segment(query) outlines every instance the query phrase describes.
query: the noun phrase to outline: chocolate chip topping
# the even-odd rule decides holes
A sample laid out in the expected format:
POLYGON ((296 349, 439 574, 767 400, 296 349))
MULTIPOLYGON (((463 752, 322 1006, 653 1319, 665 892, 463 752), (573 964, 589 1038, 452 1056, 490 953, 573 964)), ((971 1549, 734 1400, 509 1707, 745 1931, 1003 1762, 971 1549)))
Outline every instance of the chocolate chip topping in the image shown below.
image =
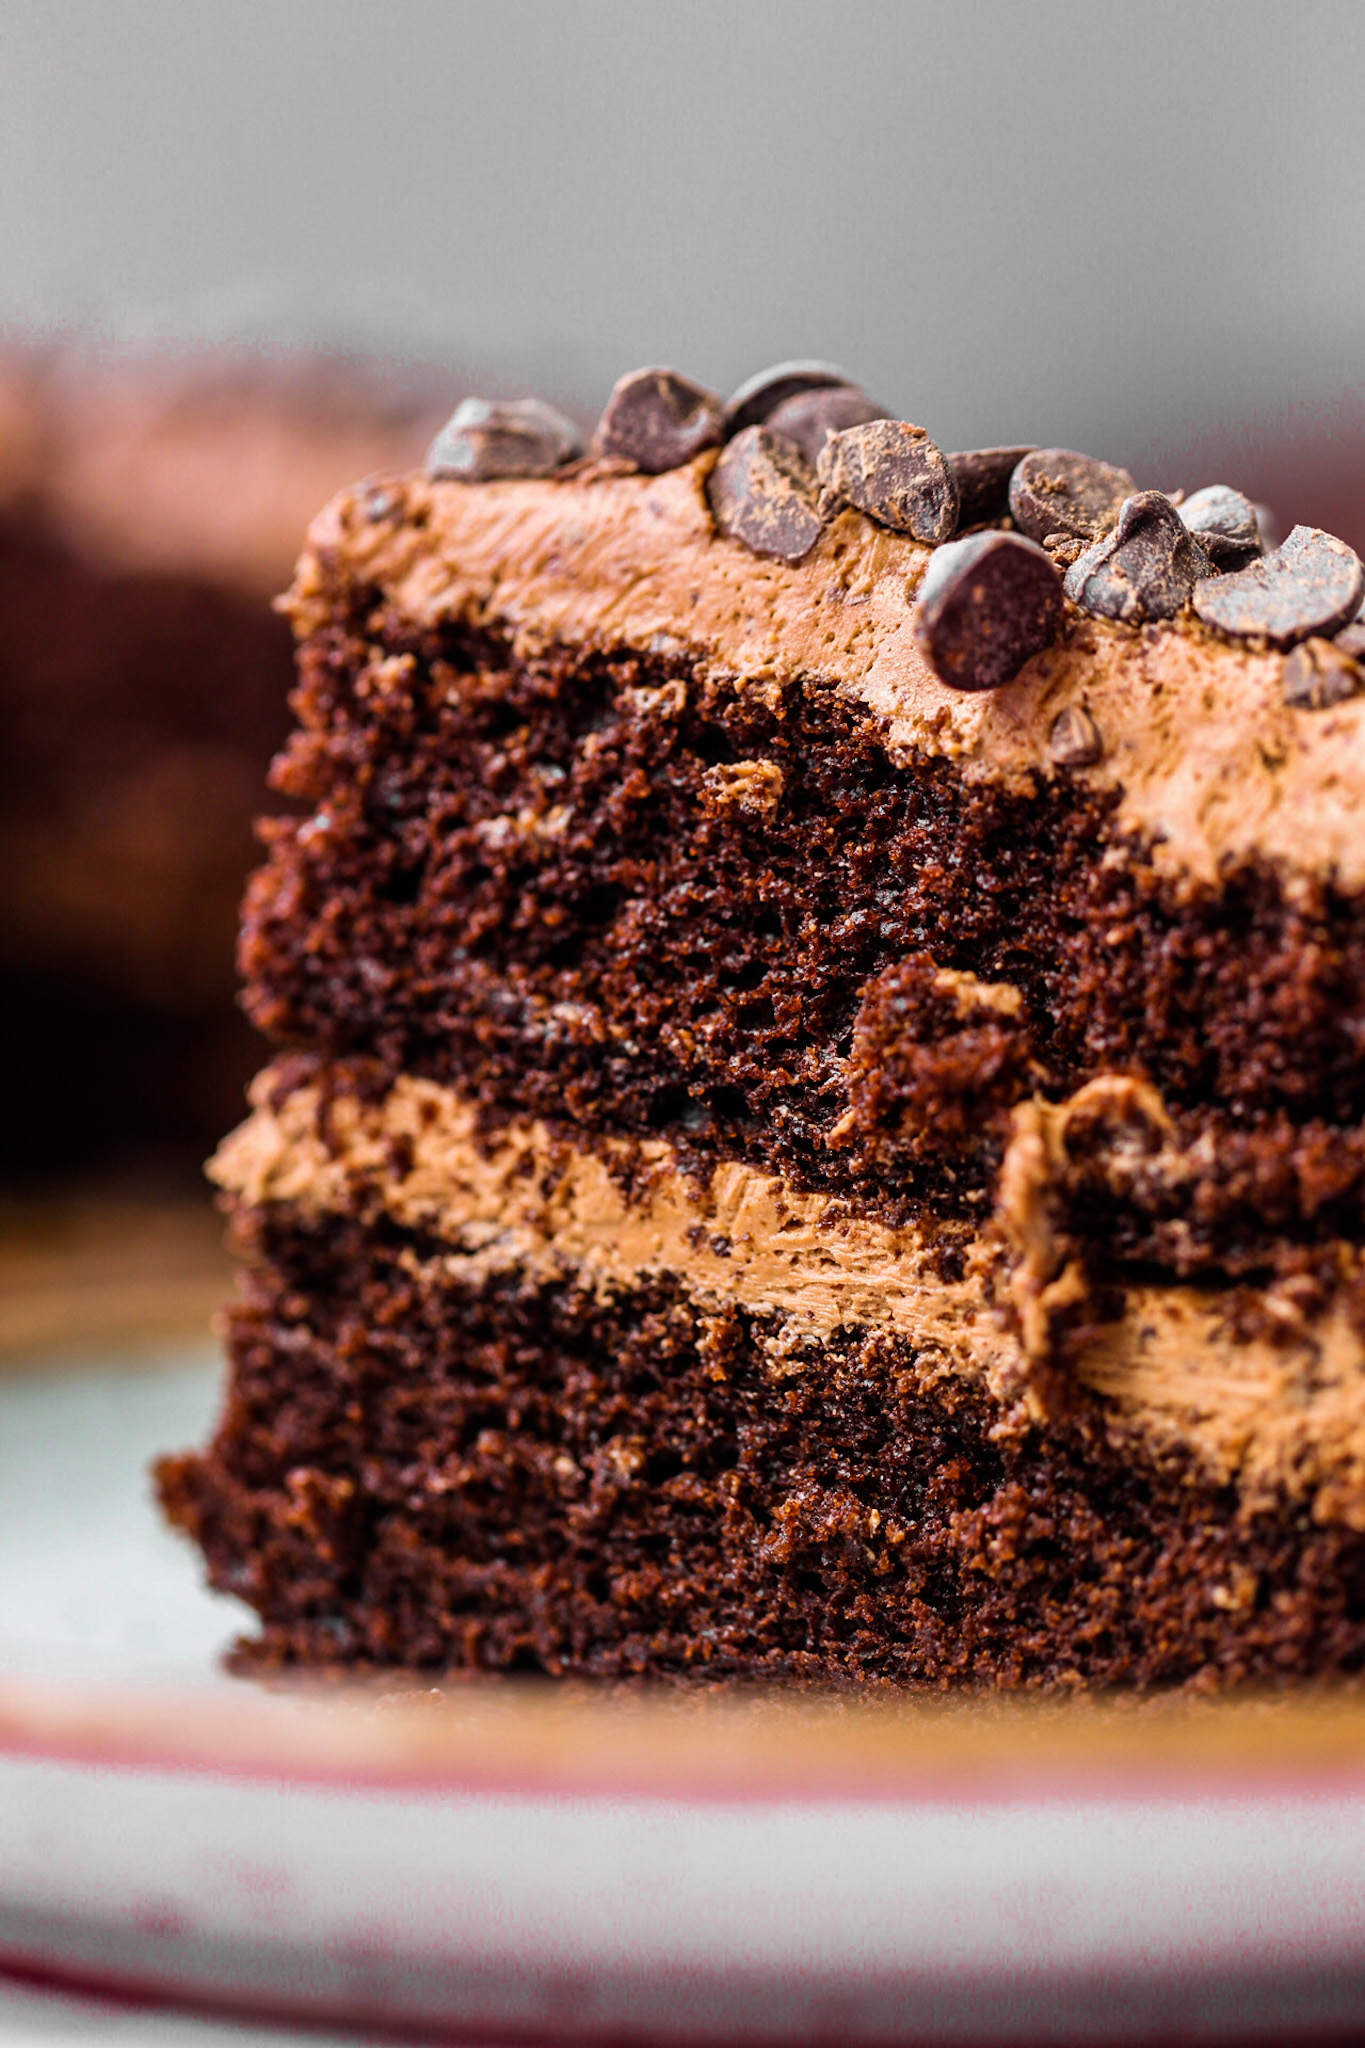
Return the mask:
POLYGON ((1208 555, 1188 530, 1171 500, 1157 490, 1133 494, 1123 502, 1116 527, 1079 556, 1065 574, 1065 595, 1088 612, 1134 625, 1174 616, 1188 603, 1196 583, 1211 573, 1208 555))
POLYGON ((547 476, 582 453, 582 439, 571 422, 543 400, 531 398, 513 402, 488 402, 472 397, 462 401, 430 446, 425 463, 432 479, 458 479, 472 482, 547 476))
POLYGON ((1341 649, 1340 642, 1311 637, 1295 648, 1286 659, 1283 676, 1285 701, 1298 708, 1323 709, 1357 694, 1365 680, 1365 673, 1358 662, 1341 649))
POLYGON ((930 543, 944 542, 956 529, 958 518, 958 489, 945 457, 922 429, 910 423, 883 419, 848 429, 827 439, 816 468, 822 487, 888 528, 930 543))
POLYGON ((1018 531, 1040 542, 1048 535, 1069 534, 1088 542, 1098 538, 1116 523, 1122 503, 1135 492, 1129 472, 1085 455, 1059 449, 1042 449, 1026 454, 1018 464, 1009 482, 1009 509, 1018 531))
POLYGON ((726 434, 732 436, 753 425, 765 423, 778 406, 797 394, 815 390, 844 387, 855 388, 854 380, 835 365, 816 361, 797 361, 779 362, 744 381, 731 395, 724 408, 726 434))
POLYGON ((818 488, 814 471, 794 444, 753 425, 731 439, 707 482, 708 499, 719 531, 743 543, 754 553, 796 563, 812 549, 821 529, 818 488))
POLYGON ((1068 706, 1058 713, 1051 726, 1049 740, 1049 757, 1058 766, 1076 768, 1094 765, 1102 758, 1103 746, 1099 731, 1090 713, 1081 706, 1068 706))
POLYGON ((1225 485, 1212 485, 1197 491, 1180 506, 1179 513, 1184 525, 1196 535, 1215 570, 1233 571, 1243 568, 1263 553, 1263 544, 1254 505, 1243 494, 1225 485))
POLYGON ((593 436, 592 454, 628 460, 644 473, 655 474, 681 467, 705 449, 719 444, 724 437, 723 409, 719 397, 669 368, 645 368, 622 377, 615 385, 593 436))
POLYGON ((1197 614, 1208 624, 1235 637, 1261 637, 1286 648, 1313 635, 1329 638, 1351 619, 1365 594, 1365 568, 1347 544, 1317 529, 1296 525, 1282 546, 1240 572, 1204 580, 1196 586, 1193 602, 1197 614))
POLYGON ((867 422, 889 418, 887 411, 870 399, 866 391, 853 385, 820 389, 796 394, 777 407, 765 422, 769 431, 783 436, 797 445, 813 465, 817 463, 827 436, 867 422))
POLYGON ((1009 512, 1009 487, 1012 474, 1020 462, 1033 451, 1027 447, 981 449, 949 454, 946 459, 959 488, 959 524, 964 527, 1001 518, 1009 512))
POLYGON ((959 690, 991 690, 1011 680, 1028 659, 1051 644, 1062 612, 1062 584, 1052 563, 1036 544, 1016 534, 986 531, 940 547, 930 559, 920 590, 914 631, 921 653, 942 682, 959 690))

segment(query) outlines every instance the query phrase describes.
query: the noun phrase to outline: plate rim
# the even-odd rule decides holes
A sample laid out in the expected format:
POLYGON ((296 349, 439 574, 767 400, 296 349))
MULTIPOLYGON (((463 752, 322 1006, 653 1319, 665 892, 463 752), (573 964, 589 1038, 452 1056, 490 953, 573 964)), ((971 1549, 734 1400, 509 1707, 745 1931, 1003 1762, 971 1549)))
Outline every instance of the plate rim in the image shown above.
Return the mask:
POLYGON ((408 1793, 640 1797, 749 1803, 1012 1803, 1035 1799, 1365 1796, 1365 1698, 1353 1692, 1123 1703, 1003 1699, 867 1700, 835 1696, 658 1694, 589 1698, 515 1680, 441 1682, 430 1674, 394 1674, 366 1684, 299 1679, 286 1684, 74 1682, 12 1672, 0 1675, 0 1754, 120 1771, 164 1771, 408 1793))

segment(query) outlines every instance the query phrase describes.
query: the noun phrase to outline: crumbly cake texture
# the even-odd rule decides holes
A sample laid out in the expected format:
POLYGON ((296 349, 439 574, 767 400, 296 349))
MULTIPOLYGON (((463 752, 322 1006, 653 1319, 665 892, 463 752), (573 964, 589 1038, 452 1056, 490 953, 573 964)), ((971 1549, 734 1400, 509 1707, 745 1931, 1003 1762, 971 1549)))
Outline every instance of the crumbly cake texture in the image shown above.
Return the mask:
POLYGON ((249 1013, 280 1049, 214 1164, 246 1262, 224 1415, 208 1449, 160 1465, 167 1511, 202 1544, 212 1579, 259 1610, 258 1660, 943 1686, 1212 1683, 1353 1671, 1365 1654, 1365 856, 1356 825, 1365 771, 1356 627, 1365 578, 1349 549, 1304 529, 1266 556, 1250 506, 1226 489, 1180 505, 1085 457, 1015 449, 946 456, 822 365, 788 365, 722 403, 668 371, 622 380, 584 460, 542 408, 462 406, 427 468, 345 492, 315 522, 287 604, 299 643, 298 727, 274 773, 299 815, 275 821, 246 905, 241 952, 249 1013))

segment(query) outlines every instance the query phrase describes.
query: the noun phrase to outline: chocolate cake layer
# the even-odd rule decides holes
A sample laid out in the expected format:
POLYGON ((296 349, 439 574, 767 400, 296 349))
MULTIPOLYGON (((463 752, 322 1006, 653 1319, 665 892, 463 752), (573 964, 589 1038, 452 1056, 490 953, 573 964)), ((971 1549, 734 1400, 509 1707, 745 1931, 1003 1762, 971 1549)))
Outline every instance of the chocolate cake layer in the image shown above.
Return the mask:
POLYGON ((1365 1165, 1365 923, 1353 811, 1364 699, 1306 712, 1284 703, 1284 657, 1221 645, 1188 617, 1141 631, 1073 614, 1062 641, 978 707, 932 677, 906 636, 907 594, 930 551, 844 513, 795 570, 695 530, 703 464, 674 476, 469 487, 408 482, 339 502, 317 527, 293 597, 303 641, 298 733, 275 779, 311 815, 272 826, 270 861, 251 887, 242 946, 249 1012, 269 1035, 473 1090, 489 1122, 526 1112, 579 1134, 666 1135, 700 1164, 735 1156, 887 1214, 986 1214, 1017 1106, 1121 1075, 1148 1083, 1134 1134, 1096 1126, 1064 1189, 1065 1230, 1128 1262, 1159 1262, 1183 1274, 1255 1274, 1328 1236, 1360 1239, 1365 1165), (1048 755, 1056 721, 1085 700, 1105 738, 1099 761, 1061 768, 1048 755), (1115 1184, 1110 1155, 1136 1142, 1146 1163, 1115 1184), (667 645, 645 627, 661 604, 678 621, 667 645))
POLYGON ((1003 1431, 988 1392, 936 1367, 909 1337, 849 1326, 811 1352, 788 1342, 789 1318, 693 1297, 675 1276, 604 1292, 582 1277, 468 1271, 440 1239, 394 1226, 269 1208, 242 1220, 252 1273, 231 1324, 232 1391, 215 1440, 203 1455, 162 1461, 159 1484, 170 1517, 202 1545, 214 1584, 251 1602, 265 1624, 251 1662, 484 1668, 703 1681, 733 1678, 978 1687, 1216 1683, 1354 1671, 1365 1654, 1365 1536, 1283 1502, 1239 1513, 1235 1492, 1203 1479, 1178 1452, 1156 1462, 1115 1444, 1087 1409, 1049 1430, 1003 1431))

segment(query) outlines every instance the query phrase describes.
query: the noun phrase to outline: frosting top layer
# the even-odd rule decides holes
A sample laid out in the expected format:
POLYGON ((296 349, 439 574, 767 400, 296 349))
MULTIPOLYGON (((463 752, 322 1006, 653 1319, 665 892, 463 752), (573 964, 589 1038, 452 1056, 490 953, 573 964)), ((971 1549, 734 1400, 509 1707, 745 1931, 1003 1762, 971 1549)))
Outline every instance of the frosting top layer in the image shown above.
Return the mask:
POLYGON ((662 476, 623 475, 614 464, 589 464, 561 478, 466 484, 411 475, 358 487, 335 498, 314 523, 286 605, 304 636, 355 592, 376 589, 418 627, 456 620, 504 630, 522 656, 560 642, 594 651, 630 646, 691 657, 705 676, 754 687, 804 676, 834 683, 881 721, 889 751, 955 758, 965 776, 1016 785, 1058 772, 1049 755, 1054 723, 1067 708, 1085 709, 1098 728, 1103 753, 1078 779, 1119 793, 1118 826, 1152 842, 1154 862, 1166 874, 1212 885, 1226 866, 1257 856, 1294 876, 1365 889, 1365 839, 1356 822, 1365 792, 1365 695, 1316 711, 1285 702, 1285 655, 1223 640, 1188 614, 1141 630, 1069 610, 1062 637, 1000 689, 966 696, 940 683, 914 646, 914 602, 933 550, 846 508, 828 523, 811 552, 796 565, 761 558, 716 531, 705 495, 712 454, 662 476))

